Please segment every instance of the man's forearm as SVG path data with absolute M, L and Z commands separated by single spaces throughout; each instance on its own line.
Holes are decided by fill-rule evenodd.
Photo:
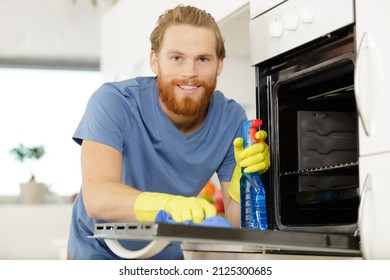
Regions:
M 230 182 L 220 182 L 222 190 L 226 217 L 235 227 L 240 227 L 240 218 L 241 220 L 240 211 L 240 204 L 230 197 L 228 190 L 230 185 Z
M 232 198 L 231 200 L 225 211 L 226 218 L 236 227 L 240 227 L 240 204 L 235 201 Z
M 88 186 L 88 184 L 83 186 L 83 198 L 87 213 L 91 218 L 98 219 L 107 220 L 115 222 L 122 222 L 137 221 L 133 210 L 134 202 L 140 191 L 137 190 L 121 183 L 113 182 L 99 182 Z

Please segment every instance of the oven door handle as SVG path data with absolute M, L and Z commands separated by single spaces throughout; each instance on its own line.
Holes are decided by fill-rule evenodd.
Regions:
M 371 127 L 370 122 L 371 122 L 370 115 L 370 107 L 368 104 L 370 103 L 368 92 L 362 91 L 363 85 L 363 81 L 365 81 L 363 74 L 360 74 L 363 68 L 364 69 L 363 64 L 365 60 L 364 59 L 368 54 L 369 49 L 368 34 L 367 32 L 364 32 L 357 51 L 356 60 L 356 64 L 354 76 L 355 80 L 354 82 L 357 111 L 361 119 L 362 125 L 367 136 L 370 136 L 370 131 Z
M 154 256 L 162 251 L 166 247 L 170 244 L 170 242 L 165 240 L 154 240 L 152 241 L 147 245 L 143 248 L 138 250 L 130 250 L 125 248 L 120 244 L 118 240 L 114 239 L 104 239 L 105 242 L 112 252 L 121 257 L 125 259 L 146 259 Z

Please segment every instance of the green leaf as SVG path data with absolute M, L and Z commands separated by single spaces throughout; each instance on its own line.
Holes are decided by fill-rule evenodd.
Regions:
M 40 146 L 27 147 L 22 144 L 19 144 L 19 146 L 11 149 L 10 152 L 12 154 L 16 157 L 16 159 L 22 163 L 27 159 L 35 159 L 37 160 L 41 158 L 45 153 L 45 151 L 44 146 L 40 145 Z

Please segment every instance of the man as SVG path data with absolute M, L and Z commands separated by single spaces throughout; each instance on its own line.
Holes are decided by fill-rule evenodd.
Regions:
M 239 198 L 239 181 L 241 165 L 251 171 L 266 171 L 269 166 L 268 146 L 263 142 L 244 150 L 239 137 L 235 144 L 237 167 L 234 155 L 233 140 L 239 136 L 239 128 L 247 118 L 241 106 L 232 100 L 226 99 L 221 92 L 215 90 L 217 76 L 221 73 L 225 56 L 224 42 L 217 25 L 211 15 L 194 7 L 180 5 L 160 16 L 156 26 L 151 35 L 150 67 L 157 77 L 140 77 L 124 81 L 105 84 L 94 93 L 89 102 L 84 115 L 74 135 L 74 140 L 81 145 L 82 189 L 74 205 L 68 251 L 72 259 L 119 259 L 109 249 L 103 240 L 90 239 L 96 222 L 153 221 L 160 210 L 165 210 L 177 222 L 189 220 L 199 224 L 205 219 L 216 215 L 216 208 L 205 200 L 196 197 L 214 173 L 218 174 L 222 189 L 227 218 L 237 227 L 240 221 Z M 158 259 L 179 259 L 182 255 L 179 244 L 172 244 L 153 258 Z M 132 250 L 142 249 L 147 242 L 120 241 L 123 246 Z

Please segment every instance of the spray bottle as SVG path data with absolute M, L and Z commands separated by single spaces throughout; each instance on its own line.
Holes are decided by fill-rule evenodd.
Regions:
M 241 228 L 250 228 L 264 230 L 268 229 L 265 191 L 264 186 L 260 178 L 260 174 L 256 172 L 246 174 L 243 167 L 240 181 L 241 219 Z M 262 123 L 261 119 L 256 119 L 252 120 L 249 120 L 243 123 L 241 130 L 244 142 L 244 148 L 254 144 L 259 141 L 255 136 L 255 135 Z

